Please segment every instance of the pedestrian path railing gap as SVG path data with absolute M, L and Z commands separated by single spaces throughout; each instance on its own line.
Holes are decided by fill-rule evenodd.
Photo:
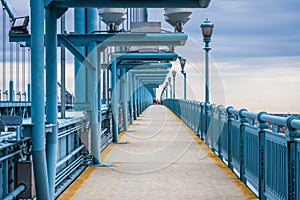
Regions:
M 162 103 L 171 110 L 188 125 L 191 130 L 233 171 L 240 179 L 244 183 L 261 199 L 300 199 L 300 121 L 296 116 L 282 117 L 268 114 L 265 112 L 255 113 L 249 112 L 245 109 L 236 110 L 232 107 L 225 107 L 221 105 L 210 104 L 196 101 L 176 99 L 166 99 Z

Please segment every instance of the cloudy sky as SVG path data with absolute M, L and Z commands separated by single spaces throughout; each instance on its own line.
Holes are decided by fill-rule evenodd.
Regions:
M 189 80 L 190 87 L 188 91 L 188 97 L 203 100 L 204 98 L 203 72 L 204 64 L 203 50 L 201 49 L 203 45 L 202 38 L 199 26 L 206 17 L 214 23 L 215 27 L 211 44 L 212 47 L 210 68 L 211 72 L 211 101 L 219 104 L 232 105 L 237 108 L 246 108 L 250 111 L 258 112 L 264 110 L 270 112 L 300 113 L 300 94 L 299 90 L 300 80 L 300 0 L 290 0 L 284 1 L 278 0 L 266 1 L 254 0 L 250 1 L 238 0 L 212 0 L 208 9 L 194 9 L 190 21 L 185 25 L 184 30 L 188 34 L 191 40 L 187 46 L 183 48 L 177 48 L 178 52 L 183 54 L 190 61 L 186 68 Z M 149 18 L 157 20 L 163 11 L 156 9 L 151 9 Z M 171 27 L 167 24 L 165 24 L 166 29 Z
M 204 70 L 204 53 L 202 49 L 203 43 L 199 26 L 207 17 L 214 23 L 215 27 L 211 44 L 212 50 L 210 54 L 210 82 L 211 96 L 210 101 L 217 104 L 232 105 L 236 108 L 246 108 L 250 111 L 256 112 L 261 111 L 287 113 L 300 113 L 300 94 L 299 90 L 300 78 L 300 0 L 268 0 L 264 1 L 258 0 L 247 1 L 243 0 L 212 0 L 210 6 L 206 9 L 194 9 L 190 21 L 185 25 L 184 30 L 190 37 L 185 47 L 177 47 L 176 51 L 181 55 L 187 58 L 188 62 L 186 68 L 188 80 L 188 98 L 204 101 L 204 82 L 203 78 Z M 28 14 L 28 0 L 8 0 L 18 16 Z M 149 21 L 163 21 L 163 14 L 163 9 L 149 9 Z M 177 71 L 177 97 L 182 98 L 182 77 L 179 72 L 179 65 L 174 63 L 174 67 Z M 170 30 L 174 29 L 164 21 L 163 28 Z M 72 29 L 72 23 L 67 23 L 70 29 Z M 2 30 L 0 36 L 2 37 Z

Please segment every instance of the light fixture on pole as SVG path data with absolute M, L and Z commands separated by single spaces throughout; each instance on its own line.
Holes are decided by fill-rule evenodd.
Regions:
M 205 51 L 205 116 L 204 135 L 205 143 L 207 143 L 208 139 L 207 135 L 208 131 L 209 124 L 208 117 L 208 107 L 207 107 L 209 104 L 209 50 L 211 50 L 211 48 L 209 46 L 209 42 L 211 42 L 211 38 L 214 26 L 207 18 L 200 26 L 202 30 L 203 40 L 204 43 L 205 41 L 205 47 L 203 48 Z M 202 138 L 203 140 L 203 135 Z
M 175 99 L 175 83 L 176 71 L 174 70 L 172 71 L 173 81 L 173 99 Z
M 166 99 L 168 99 L 168 83 L 167 81 L 165 86 L 166 90 Z
M 172 88 L 171 81 L 171 77 L 169 75 L 168 79 L 168 83 L 170 90 L 170 97 L 171 99 L 173 95 L 172 94 Z
M 203 42 L 205 42 L 205 47 L 202 49 L 204 49 L 206 53 L 205 54 L 205 102 L 208 103 L 209 103 L 209 50 L 211 50 L 211 48 L 209 46 L 209 42 L 211 42 L 211 38 L 213 31 L 214 25 L 207 19 L 200 25 L 202 32 L 203 38 Z
M 178 57 L 180 62 L 181 68 L 181 73 L 183 74 L 184 78 L 184 100 L 186 100 L 186 72 L 184 70 L 186 62 L 186 59 L 182 57 Z

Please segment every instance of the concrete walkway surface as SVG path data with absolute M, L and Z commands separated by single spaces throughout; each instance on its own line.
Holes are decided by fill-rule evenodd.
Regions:
M 193 134 L 188 127 L 181 122 L 172 112 L 162 105 L 154 105 L 147 108 L 129 128 L 129 129 L 122 137 L 121 141 L 128 141 L 128 144 L 111 144 L 102 154 L 102 158 L 104 162 L 113 162 L 116 164 L 112 167 L 88 167 L 82 174 L 58 199 L 86 200 L 115 199 L 129 200 L 137 199 L 142 200 L 147 199 L 151 200 L 166 199 L 208 199 L 212 200 L 217 199 L 234 199 L 238 200 L 245 199 L 257 199 L 240 180 Z

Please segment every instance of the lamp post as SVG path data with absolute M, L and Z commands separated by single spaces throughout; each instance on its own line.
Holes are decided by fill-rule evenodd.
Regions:
M 205 47 L 203 48 L 205 51 L 205 127 L 204 125 L 205 143 L 209 142 L 208 141 L 208 137 L 207 136 L 209 124 L 208 116 L 209 94 L 209 50 L 211 50 L 211 48 L 209 46 L 209 42 L 211 41 L 211 37 L 213 30 L 214 25 L 207 19 L 200 25 L 200 26 L 202 30 L 203 40 L 204 44 L 205 42 Z
M 173 81 L 173 99 L 175 99 L 175 81 L 176 71 L 174 70 L 172 71 Z
M 213 30 L 214 26 L 207 18 L 200 26 L 202 31 L 203 39 L 204 44 L 205 42 L 205 47 L 202 49 L 204 49 L 206 53 L 205 54 L 205 102 L 208 103 L 209 103 L 209 50 L 211 50 L 211 48 L 209 46 L 209 42 L 211 42 L 211 37 Z
M 168 99 L 168 83 L 167 81 L 165 86 L 166 90 L 166 99 Z
M 184 100 L 186 100 L 186 71 L 185 73 L 184 68 L 186 63 L 186 59 L 182 57 L 179 57 L 179 59 L 181 67 L 181 73 L 183 74 L 184 78 Z
M 170 98 L 173 98 L 172 91 L 171 78 L 169 75 L 168 79 L 168 83 L 170 90 Z

